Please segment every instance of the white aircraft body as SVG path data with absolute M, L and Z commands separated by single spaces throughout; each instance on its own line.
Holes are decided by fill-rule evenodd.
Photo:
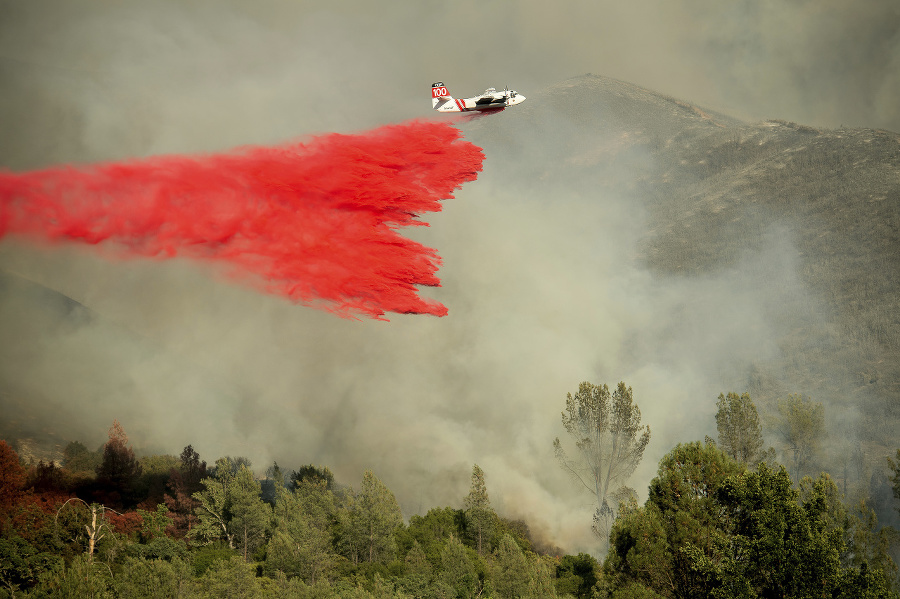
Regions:
M 463 99 L 454 99 L 449 93 L 446 86 L 441 82 L 432 83 L 432 99 L 433 109 L 442 112 L 460 112 L 493 110 L 515 105 L 525 101 L 526 97 L 513 90 L 506 89 L 498 92 L 493 88 L 489 88 L 482 95 Z

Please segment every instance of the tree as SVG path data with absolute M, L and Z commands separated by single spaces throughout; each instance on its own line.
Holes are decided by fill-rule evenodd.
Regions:
M 118 599 L 142 599 L 148 597 L 187 597 L 193 581 L 190 566 L 178 557 L 169 561 L 159 559 L 127 558 L 116 578 L 116 590 Z
M 207 467 L 205 461 L 201 461 L 198 452 L 195 451 L 190 443 L 183 450 L 180 456 L 180 471 L 184 483 L 189 487 L 198 487 L 194 490 L 199 490 L 199 485 L 200 481 L 207 476 Z
M 19 536 L 0 536 L 0 585 L 6 589 L 9 597 L 17 597 L 16 592 L 21 589 L 33 586 L 37 583 L 41 575 L 59 568 L 63 562 L 61 557 L 50 553 L 39 552 L 30 544 Z
M 778 413 L 775 420 L 775 429 L 782 442 L 785 452 L 789 453 L 794 467 L 794 480 L 799 482 L 804 471 L 818 452 L 821 441 L 825 435 L 824 408 L 822 404 L 813 402 L 810 398 L 804 398 L 799 394 L 791 394 L 786 398 L 776 400 Z
M 61 597 L 101 599 L 111 599 L 116 597 L 109 569 L 105 564 L 98 564 L 91 561 L 84 556 L 77 556 L 66 568 L 47 573 L 34 593 L 38 596 Z
M 165 537 L 165 531 L 172 523 L 172 519 L 168 514 L 168 510 L 165 504 L 157 504 L 157 509 L 153 512 L 140 509 L 135 510 L 142 520 L 141 535 L 142 541 L 146 542 L 155 539 Z
M 267 550 L 266 569 L 270 572 L 282 571 L 289 577 L 301 576 L 308 584 L 314 585 L 332 569 L 337 559 L 331 544 L 331 525 L 336 509 L 334 495 L 322 484 L 311 482 L 303 482 L 292 492 L 284 487 L 276 488 L 275 529 Z
M 465 598 L 474 597 L 478 582 L 478 577 L 472 562 L 467 554 L 466 547 L 455 537 L 451 536 L 446 542 L 441 552 L 441 566 L 443 581 L 455 590 L 458 597 Z
M 758 412 L 749 394 L 745 392 L 739 396 L 735 392 L 730 392 L 726 395 L 720 394 L 718 398 L 716 420 L 718 432 L 718 443 L 732 458 L 744 464 L 753 465 L 764 459 L 766 454 L 762 449 L 763 441 Z
M 260 581 L 256 576 L 255 569 L 252 564 L 248 564 L 239 557 L 235 556 L 228 560 L 217 560 L 209 567 L 200 580 L 196 594 L 191 596 L 206 599 L 216 599 L 224 597 L 231 599 L 255 599 L 262 595 Z
M 311 464 L 301 467 L 290 475 L 291 482 L 294 488 L 305 482 L 313 482 L 322 483 L 329 490 L 334 491 L 334 476 L 328 467 L 318 467 Z
M 563 556 L 556 568 L 556 593 L 561 596 L 570 595 L 579 599 L 590 599 L 595 585 L 598 579 L 600 567 L 596 559 L 587 553 L 581 553 L 577 555 L 567 555 Z
M 426 577 L 430 576 L 432 571 L 432 567 L 426 556 L 424 551 L 418 541 L 414 540 L 412 546 L 408 552 L 404 560 L 407 570 L 412 575 Z
M 109 430 L 109 439 L 104 446 L 103 459 L 96 471 L 97 475 L 97 482 L 103 491 L 110 495 L 106 498 L 111 502 L 129 503 L 133 498 L 134 485 L 142 471 L 141 467 L 132 450 L 128 445 L 128 437 L 118 420 L 114 420 L 113 424 Z
M 896 462 L 889 457 L 887 459 L 887 463 L 893 474 L 890 479 L 894 496 L 897 500 L 900 500 L 900 449 L 897 449 Z M 900 506 L 897 507 L 898 511 L 900 511 Z
M 367 470 L 364 475 L 360 493 L 355 497 L 350 516 L 351 535 L 359 556 L 368 562 L 388 563 L 394 558 L 397 549 L 394 534 L 403 524 L 402 514 L 394 495 L 372 472 Z
M 652 481 L 647 502 L 640 508 L 635 502 L 623 507 L 611 533 L 611 548 L 604 564 L 603 590 L 610 596 L 717 597 L 890 597 L 885 577 L 874 574 L 869 565 L 842 564 L 846 534 L 832 505 L 836 488 L 824 475 L 801 492 L 793 488 L 787 470 L 761 463 L 752 472 L 713 445 L 693 443 L 678 446 L 660 462 L 659 476 Z
M 409 539 L 407 546 L 411 546 L 415 543 L 419 545 L 433 567 L 439 567 L 441 562 L 441 552 L 447 540 L 452 536 L 459 537 L 463 530 L 465 515 L 464 511 L 447 507 L 443 508 L 433 508 L 428 511 L 425 516 L 413 515 L 410 519 L 409 525 L 404 532 L 404 537 Z
M 81 472 L 95 473 L 97 469 L 102 461 L 102 456 L 101 452 L 91 452 L 83 443 L 76 441 L 71 441 L 65 448 L 63 454 L 63 466 L 72 473 Z
M 484 479 L 484 473 L 476 463 L 473 467 L 470 490 L 464 501 L 464 505 L 467 529 L 472 537 L 479 555 L 484 555 L 485 550 L 490 551 L 489 544 L 494 526 L 496 516 L 491 507 Z
M 757 471 L 730 478 L 724 484 L 718 496 L 719 503 L 724 507 L 735 551 L 720 565 L 721 578 L 743 587 L 767 590 L 766 596 L 812 596 L 838 584 L 842 543 L 840 535 L 828 530 L 825 517 L 827 508 L 824 481 L 819 481 L 806 501 L 801 501 L 785 469 L 772 470 L 762 463 Z
M 520 547 L 510 535 L 506 534 L 502 539 L 498 548 L 495 563 L 493 581 L 497 596 L 503 599 L 516 599 L 532 596 L 529 592 L 529 569 L 527 560 Z
M 87 557 L 89 563 L 93 562 L 93 556 L 98 542 L 113 531 L 106 513 L 107 511 L 112 512 L 121 516 L 121 514 L 105 506 L 94 503 L 90 504 L 76 497 L 72 497 L 64 502 L 57 511 L 55 516 L 56 528 L 58 527 L 60 513 L 65 508 L 73 501 L 79 502 L 90 509 L 89 518 L 83 526 L 88 538 Z
M 555 569 L 555 561 L 548 556 L 542 556 L 526 551 L 526 558 L 528 562 L 528 576 L 529 582 L 528 593 L 524 596 L 528 596 L 538 599 L 555 599 L 558 597 L 554 581 L 553 573 Z
M 27 473 L 20 463 L 18 454 L 4 441 L 0 439 L 0 534 L 10 527 L 10 520 L 14 510 L 22 498 Z
M 29 470 L 25 488 L 32 490 L 36 493 L 53 495 L 66 494 L 69 484 L 67 473 L 53 461 L 45 463 L 40 459 L 37 464 L 33 465 Z
M 576 481 L 593 494 L 597 502 L 593 531 L 605 542 L 619 502 L 634 493 L 624 484 L 638 465 L 650 440 L 650 426 L 641 427 L 641 412 L 633 402 L 633 391 L 621 381 L 611 396 L 607 385 L 597 385 L 582 381 L 577 394 L 567 394 L 566 411 L 562 413 L 562 424 L 575 442 L 579 456 L 576 460 L 568 457 L 558 437 L 554 442 L 554 448 L 560 464 Z
M 235 476 L 233 485 L 230 490 L 230 527 L 235 536 L 237 546 L 242 552 L 244 560 L 248 561 L 254 550 L 264 542 L 265 535 L 270 525 L 271 511 L 268 505 L 262 501 L 260 483 L 254 478 L 253 474 L 247 467 L 242 465 Z
M 207 475 L 206 461 L 201 461 L 198 454 L 190 444 L 182 450 L 179 467 L 170 471 L 168 480 L 166 485 L 167 489 L 164 499 L 166 506 L 173 515 L 173 533 L 180 537 L 186 535 L 199 521 L 194 511 L 199 507 L 199 502 L 192 496 L 203 489 L 201 482 Z
M 234 476 L 230 467 L 222 462 L 226 459 L 221 457 L 217 462 L 216 475 L 200 482 L 205 489 L 194 493 L 193 497 L 197 502 L 197 513 L 199 521 L 196 527 L 192 528 L 188 534 L 188 538 L 199 540 L 203 545 L 219 539 L 225 540 L 230 548 L 234 549 L 233 531 L 229 528 L 230 518 L 229 510 L 230 504 L 230 488 L 233 484 Z
M 199 524 L 191 530 L 188 536 L 208 543 L 218 539 L 224 539 L 232 549 L 240 549 L 246 562 L 255 549 L 262 544 L 269 523 L 271 512 L 269 507 L 260 498 L 260 485 L 246 465 L 241 463 L 237 469 L 231 458 L 220 458 L 216 463 L 216 476 L 200 481 L 205 489 L 194 494 L 194 498 L 199 502 L 198 510 Z

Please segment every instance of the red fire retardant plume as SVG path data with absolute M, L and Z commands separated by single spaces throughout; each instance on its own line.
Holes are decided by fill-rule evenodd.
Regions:
M 234 275 L 296 302 L 330 310 L 344 316 L 366 315 L 380 319 L 386 312 L 446 315 L 447 309 L 438 302 L 419 298 L 417 285 L 440 286 L 436 273 L 441 261 L 435 250 L 397 234 L 399 227 L 428 224 L 416 219 L 420 213 L 441 210 L 440 199 L 448 199 L 464 183 L 475 179 L 485 157 L 480 148 L 461 139 L 461 131 L 446 122 L 413 121 L 353 135 L 328 134 L 303 143 L 273 147 L 245 147 L 228 153 L 196 156 L 161 156 L 138 161 L 107 163 L 81 168 L 63 166 L 22 173 L 0 172 L 0 237 L 11 233 L 49 240 L 75 240 L 93 244 L 111 242 L 127 256 L 184 257 L 226 263 Z

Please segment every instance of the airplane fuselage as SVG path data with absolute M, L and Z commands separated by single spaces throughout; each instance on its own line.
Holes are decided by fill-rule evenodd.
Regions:
M 481 95 L 463 99 L 454 99 L 443 84 L 439 82 L 432 85 L 433 108 L 441 112 L 460 112 L 493 110 L 515 105 L 522 102 L 527 98 L 513 90 L 497 91 L 493 88 L 489 88 Z

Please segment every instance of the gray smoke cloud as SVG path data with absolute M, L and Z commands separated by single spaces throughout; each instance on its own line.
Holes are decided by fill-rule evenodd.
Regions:
M 540 165 L 577 136 L 578 124 L 552 110 L 552 98 L 530 93 L 582 72 L 602 73 L 750 118 L 778 117 L 821 125 L 862 125 L 900 130 L 898 9 L 892 2 L 740 2 L 548 3 L 461 2 L 161 2 L 1 2 L 0 15 L 0 166 L 15 169 L 277 142 L 324 131 L 354 131 L 429 114 L 428 85 L 441 78 L 459 96 L 509 84 L 543 107 L 537 124 L 515 109 L 501 114 L 511 145 L 497 144 L 481 124 L 463 125 L 469 139 L 486 147 L 485 172 L 412 236 L 441 251 L 443 288 L 424 291 L 451 308 L 448 318 L 391 315 L 391 323 L 349 321 L 238 287 L 210 266 L 182 261 L 112 260 L 102 248 L 40 247 L 13 237 L 0 241 L 0 269 L 66 294 L 90 309 L 83 321 L 53 320 L 43 299 L 2 298 L 1 380 L 16 381 L 5 401 L 69 438 L 99 445 L 113 417 L 120 420 L 138 447 L 177 454 L 189 442 L 209 461 L 225 454 L 249 456 L 260 471 L 274 460 L 289 468 L 312 462 L 331 466 L 341 481 L 354 484 L 369 467 L 397 494 L 406 515 L 462 501 L 473 462 L 484 468 L 493 502 L 501 513 L 521 517 L 570 551 L 597 550 L 590 533 L 590 497 L 580 494 L 554 462 L 551 441 L 563 433 L 558 414 L 580 381 L 631 384 L 654 439 L 631 485 L 643 492 L 660 456 L 676 442 L 714 434 L 714 401 L 719 392 L 742 389 L 748 364 L 778 360 L 778 323 L 816 304 L 797 283 L 797 253 L 775 228 L 765 249 L 747 252 L 728 270 L 693 279 L 659 277 L 643 268 L 638 248 L 649 227 L 640 205 L 610 190 L 584 193 L 584 185 L 538 187 L 514 174 Z M 594 177 L 632 180 L 649 158 L 634 155 L 626 172 L 603 171 L 603 152 L 615 152 L 616 139 L 601 139 Z

